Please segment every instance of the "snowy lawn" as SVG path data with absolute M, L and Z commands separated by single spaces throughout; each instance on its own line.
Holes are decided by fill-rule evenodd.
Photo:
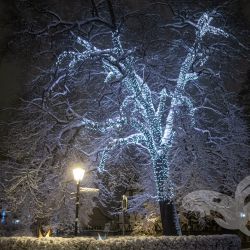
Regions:
M 105 240 L 97 240 L 94 238 L 81 237 L 71 238 L 65 238 L 55 237 L 38 239 L 33 237 L 0 237 L 0 249 L 3 250 L 54 250 L 109 250 L 117 249 L 124 250 L 143 250 L 141 249 L 150 250 L 171 250 L 196 250 L 194 249 L 203 250 L 240 250 L 240 240 L 238 236 L 234 235 L 212 235 L 210 236 L 182 236 L 176 237 L 172 236 L 166 237 L 141 236 L 111 237 Z

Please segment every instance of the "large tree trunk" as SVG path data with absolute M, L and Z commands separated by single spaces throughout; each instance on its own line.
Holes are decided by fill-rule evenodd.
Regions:
M 161 220 L 163 229 L 163 235 L 169 235 L 167 236 L 174 235 L 172 236 L 181 235 L 181 230 L 179 222 L 179 219 L 177 214 L 176 209 L 174 202 L 164 201 L 159 201 L 160 209 Z
M 156 178 L 156 185 L 158 198 L 159 202 L 161 219 L 163 230 L 163 235 L 181 235 L 181 230 L 178 216 L 174 202 L 172 199 L 173 197 L 171 185 L 171 180 L 169 179 L 167 165 L 166 154 L 161 154 L 154 162 L 154 170 Z M 166 183 L 168 184 L 166 187 Z

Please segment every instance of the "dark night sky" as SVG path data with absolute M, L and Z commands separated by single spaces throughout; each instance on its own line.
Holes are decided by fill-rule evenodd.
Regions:
M 14 105 L 17 101 L 19 95 L 21 91 L 22 75 L 22 63 L 20 59 L 11 52 L 8 48 L 8 43 L 13 32 L 14 25 L 13 20 L 14 15 L 12 6 L 11 5 L 11 1 L 0 0 L 0 60 L 0 107 L 2 108 Z M 6 115 L 0 112 L 1 116 L 0 117 L 1 118 Z
M 12 0 L 0 0 L 0 109 L 4 109 L 3 108 L 17 105 L 19 96 L 23 95 L 22 94 L 22 85 L 24 84 L 26 76 L 26 72 L 28 68 L 28 64 L 25 60 L 8 49 L 8 42 L 9 42 L 14 29 L 15 12 L 14 5 Z M 250 0 L 239 0 L 239 4 L 241 5 L 241 11 L 246 21 L 250 24 Z M 131 4 L 132 3 L 138 7 L 144 0 L 134 1 L 127 1 Z M 8 112 L 4 111 L 0 112 L 0 120 L 6 118 Z

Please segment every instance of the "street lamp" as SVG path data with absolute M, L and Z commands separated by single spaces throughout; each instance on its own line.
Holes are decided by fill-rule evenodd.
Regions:
M 79 204 L 80 206 L 79 200 L 80 184 L 80 180 L 81 182 L 84 176 L 85 170 L 80 167 L 76 167 L 78 168 L 73 169 L 73 175 L 75 180 L 77 184 L 76 201 L 76 205 L 75 222 L 75 236 L 77 236 L 78 230 L 78 224 L 79 216 L 78 218 L 79 210 Z

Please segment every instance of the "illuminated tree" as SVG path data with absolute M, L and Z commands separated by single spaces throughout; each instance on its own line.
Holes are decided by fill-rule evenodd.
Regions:
M 207 35 L 219 35 L 227 38 L 229 35 L 222 30 L 211 25 L 212 17 L 209 13 L 204 13 L 200 18 L 196 24 L 191 24 L 197 29 L 194 43 L 181 66 L 174 92 L 170 94 L 164 89 L 160 92 L 160 96 L 158 106 L 154 105 L 151 92 L 146 82 L 137 73 L 134 67 L 134 58 L 130 51 L 125 51 L 120 40 L 119 33 L 114 30 L 112 34 L 112 41 L 113 47 L 110 49 L 99 49 L 83 38 L 77 37 L 77 43 L 83 47 L 83 51 L 79 52 L 66 52 L 60 55 L 56 64 L 62 64 L 65 58 L 70 58 L 69 67 L 73 69 L 79 62 L 83 62 L 88 59 L 101 56 L 103 65 L 106 71 L 105 84 L 115 80 L 121 82 L 122 86 L 127 90 L 128 95 L 123 101 L 120 107 L 120 115 L 112 118 L 100 123 L 89 119 L 83 118 L 77 122 L 65 127 L 60 136 L 67 131 L 77 127 L 82 127 L 104 133 L 115 128 L 121 128 L 124 126 L 131 126 L 135 132 L 125 137 L 115 139 L 111 140 L 103 151 L 98 170 L 101 172 L 105 170 L 105 164 L 109 154 L 115 147 L 125 146 L 131 144 L 141 146 L 147 149 L 150 156 L 154 173 L 157 192 L 157 197 L 159 201 L 164 234 L 181 234 L 175 206 L 173 202 L 174 194 L 173 182 L 170 177 L 170 173 L 169 151 L 173 144 L 175 133 L 174 120 L 178 118 L 179 109 L 181 105 L 186 105 L 190 116 L 190 122 L 195 128 L 195 112 L 197 108 L 194 107 L 192 100 L 185 96 L 184 90 L 187 83 L 198 79 L 199 74 L 193 71 L 192 67 L 194 63 L 198 64 L 202 66 L 207 62 L 208 57 L 202 49 L 202 39 Z M 164 121 L 163 116 L 166 109 L 167 98 L 171 98 L 167 117 Z M 126 109 L 131 105 L 129 117 L 126 113 Z M 203 133 L 209 132 L 204 129 Z M 198 131 L 203 129 L 196 128 Z
M 21 162 L 15 161 L 15 167 L 19 174 L 15 179 L 25 191 L 30 189 L 34 202 L 39 197 L 46 202 L 43 194 L 46 184 L 51 181 L 43 176 L 54 178 L 56 170 L 60 175 L 55 178 L 58 184 L 64 177 L 63 172 L 71 159 L 87 157 L 98 165 L 99 177 L 110 173 L 107 162 L 114 161 L 119 165 L 120 157 L 111 153 L 129 145 L 143 154 L 145 170 L 154 176 L 154 185 L 148 195 L 158 200 L 159 204 L 164 234 L 171 235 L 181 234 L 175 204 L 178 182 L 178 177 L 170 172 L 179 164 L 179 173 L 183 175 L 182 168 L 193 173 L 201 166 L 206 168 L 205 163 L 200 163 L 195 171 L 193 165 L 198 164 L 198 160 L 188 161 L 202 150 L 203 161 L 212 160 L 211 151 L 219 158 L 225 158 L 214 169 L 218 170 L 231 157 L 224 157 L 231 152 L 225 144 L 232 142 L 229 137 L 238 133 L 224 133 L 225 127 L 232 127 L 237 119 L 230 119 L 236 114 L 236 108 L 230 106 L 225 93 L 214 102 L 210 100 L 217 91 L 207 93 L 207 88 L 202 88 L 199 81 L 206 76 L 216 76 L 211 65 L 207 66 L 211 54 L 220 50 L 215 46 L 211 50 L 205 46 L 205 40 L 208 44 L 212 39 L 229 39 L 230 35 L 211 22 L 217 11 L 200 14 L 197 21 L 185 20 L 180 24 L 171 24 L 176 28 L 182 28 L 189 25 L 195 30 L 195 35 L 190 46 L 185 44 L 185 55 L 178 58 L 170 49 L 166 54 L 167 59 L 171 58 L 170 64 L 177 60 L 177 78 L 168 80 L 175 83 L 164 86 L 162 78 L 158 75 L 166 74 L 165 69 L 157 72 L 158 76 L 150 81 L 138 65 L 136 46 L 126 45 L 126 40 L 123 36 L 121 28 L 116 22 L 111 2 L 107 1 L 111 23 L 105 21 L 106 11 L 102 16 L 92 0 L 94 17 L 77 23 L 63 21 L 55 12 L 49 11 L 44 13 L 53 18 L 53 22 L 38 31 L 30 30 L 26 33 L 38 36 L 50 33 L 62 35 L 64 31 L 70 32 L 70 46 L 56 53 L 56 62 L 48 69 L 38 68 L 33 82 L 32 93 L 24 108 L 28 111 L 24 117 L 32 116 L 31 122 L 25 126 L 25 133 L 15 133 L 17 139 L 22 134 L 21 139 L 27 143 L 33 139 L 31 151 L 35 155 L 20 156 L 24 153 L 23 145 L 18 144 L 18 150 Z M 183 45 L 184 41 L 180 39 L 171 44 L 174 48 Z M 187 93 L 188 85 L 194 85 L 196 89 Z M 158 58 L 160 53 L 158 50 L 150 59 Z M 205 119 L 199 119 L 203 111 L 207 111 Z M 181 157 L 173 154 L 186 147 L 189 149 L 178 153 Z M 30 167 L 17 167 L 31 161 Z M 85 30 L 82 28 L 90 23 L 94 24 Z M 211 124 L 216 118 L 221 124 Z M 200 92 L 200 100 L 194 100 Z M 221 109 L 221 100 L 226 107 Z M 229 116 L 224 114 L 229 111 L 233 113 Z M 242 142 L 233 140 L 233 144 Z M 52 191 L 54 185 L 48 185 Z M 244 130 L 244 123 L 239 129 Z M 206 171 L 202 176 L 209 176 Z M 242 146 L 246 145 L 244 137 Z M 12 185 L 13 190 L 19 186 Z M 207 179 L 215 179 L 216 175 Z M 154 71 L 152 66 L 148 71 Z M 197 143 L 197 149 L 192 147 Z M 106 93 L 105 88 L 111 91 Z M 188 167 L 191 161 L 193 166 Z M 73 30 L 76 25 L 78 30 Z M 100 159 L 95 159 L 96 154 Z M 233 166 L 234 162 L 227 165 Z M 88 170 L 93 172 L 95 168 Z M 149 53 L 154 53 L 153 49 Z

